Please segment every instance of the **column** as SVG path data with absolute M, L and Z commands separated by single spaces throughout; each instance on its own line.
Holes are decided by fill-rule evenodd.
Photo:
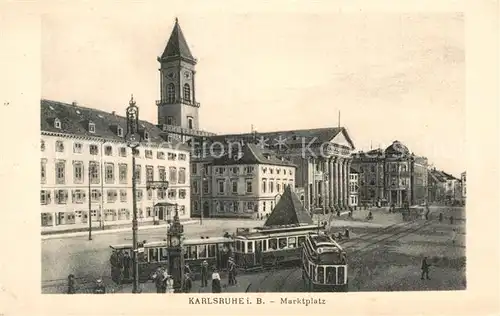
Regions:
M 323 205 L 323 211 L 325 214 L 329 204 L 330 199 L 329 188 L 328 189 L 329 185 L 328 177 L 330 176 L 328 173 L 328 162 L 327 158 L 323 158 L 322 162 L 323 168 L 323 191 L 322 195 Z
M 302 183 L 304 190 L 304 208 L 307 210 L 311 209 L 310 208 L 310 201 L 309 197 L 310 193 L 309 186 L 309 175 L 308 160 L 305 158 L 303 158 L 301 164 L 302 162 L 302 168 L 301 173 L 302 179 Z
M 342 209 L 343 208 L 344 202 L 344 190 L 343 185 L 344 181 L 343 176 L 343 159 L 339 159 L 338 168 L 339 175 L 338 179 L 339 189 L 339 205 Z
M 339 170 L 340 161 L 338 157 L 335 160 L 334 168 L 335 172 L 335 200 L 334 200 L 336 208 L 338 208 L 340 205 L 340 174 Z
M 310 174 L 312 175 L 311 184 L 312 182 L 312 193 L 311 191 L 312 196 L 311 211 L 313 211 L 316 207 L 316 190 L 317 186 L 315 178 L 316 169 L 315 168 L 315 159 L 313 158 L 311 158 L 310 163 L 309 165 L 311 170 Z
M 330 158 L 328 159 L 329 177 L 329 200 L 328 202 L 329 208 L 332 212 L 333 211 L 334 201 L 334 170 L 333 159 L 335 158 Z
M 349 171 L 350 165 L 350 161 L 348 160 L 346 160 L 344 164 L 345 174 L 345 179 L 344 183 L 345 187 L 345 206 L 348 207 L 349 207 L 350 203 L 350 197 L 349 176 L 350 172 Z

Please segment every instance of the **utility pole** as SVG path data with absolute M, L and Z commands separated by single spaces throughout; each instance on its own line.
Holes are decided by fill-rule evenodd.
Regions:
M 91 206 L 91 197 L 92 199 L 91 190 L 91 176 L 92 162 L 89 163 L 88 174 L 88 212 L 89 230 L 89 234 L 88 238 L 90 242 L 92 239 L 92 217 L 91 211 L 92 213 Z
M 126 111 L 127 125 L 127 132 L 126 136 L 127 146 L 132 149 L 132 188 L 133 218 L 132 223 L 133 245 L 133 293 L 140 293 L 139 288 L 139 279 L 138 256 L 138 240 L 137 236 L 138 224 L 137 220 L 136 177 L 136 169 L 135 156 L 137 148 L 140 144 L 140 136 L 138 133 L 138 121 L 139 111 L 132 96 Z

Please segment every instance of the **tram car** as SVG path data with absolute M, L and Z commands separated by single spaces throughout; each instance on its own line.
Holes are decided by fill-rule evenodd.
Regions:
M 215 267 L 220 269 L 224 268 L 227 264 L 228 259 L 231 255 L 233 239 L 224 237 L 207 237 L 198 239 L 185 239 L 183 242 L 185 263 L 188 264 L 195 279 L 199 276 L 202 262 L 206 260 L 210 268 Z M 139 282 L 147 282 L 158 268 L 168 266 L 168 253 L 167 249 L 168 245 L 167 240 L 147 242 L 140 246 L 141 251 L 138 255 L 139 267 Z M 132 259 L 133 245 L 130 243 L 126 244 L 109 246 L 113 250 L 110 258 L 111 272 L 112 279 L 116 283 L 129 283 L 133 281 L 133 268 Z M 129 267 L 128 271 L 125 270 L 126 266 Z M 128 260 L 128 264 L 124 263 Z
M 234 257 L 237 268 L 247 271 L 257 270 L 271 266 L 300 264 L 302 245 L 309 234 L 324 228 L 314 225 L 303 225 L 298 224 L 294 225 L 267 226 L 250 229 L 238 230 L 234 240 Z
M 305 291 L 310 292 L 348 292 L 348 275 L 347 277 L 348 267 L 346 253 L 338 243 L 333 238 L 328 235 L 319 233 L 321 234 L 311 234 L 306 237 L 302 250 L 302 277 L 304 284 Z

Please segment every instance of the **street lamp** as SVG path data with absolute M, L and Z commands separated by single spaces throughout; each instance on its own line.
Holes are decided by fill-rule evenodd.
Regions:
M 132 149 L 132 192 L 133 214 L 132 226 L 133 240 L 133 293 L 139 293 L 139 280 L 138 257 L 137 230 L 138 230 L 137 214 L 136 191 L 136 166 L 135 159 L 136 149 L 140 144 L 140 136 L 138 132 L 138 120 L 139 110 L 132 96 L 129 105 L 126 110 L 127 128 L 126 138 L 127 146 Z
M 204 184 L 207 179 L 205 176 L 202 176 L 201 186 L 200 195 L 200 226 L 201 224 L 202 226 L 204 213 L 203 198 Z

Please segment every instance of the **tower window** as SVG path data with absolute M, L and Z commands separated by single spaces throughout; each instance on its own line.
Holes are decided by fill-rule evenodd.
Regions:
M 191 100 L 190 95 L 191 93 L 189 84 L 185 83 L 183 88 L 184 98 L 185 101 L 189 101 Z
M 167 95 L 168 103 L 174 103 L 175 101 L 175 87 L 173 83 L 169 83 L 167 87 Z
M 168 118 L 167 116 L 167 125 L 174 125 L 173 122 L 173 117 L 169 116 Z
M 117 134 L 119 137 L 123 137 L 123 127 L 122 129 L 119 125 L 117 128 Z
M 193 117 L 189 117 L 187 118 L 188 120 L 188 127 L 189 129 L 193 129 Z

